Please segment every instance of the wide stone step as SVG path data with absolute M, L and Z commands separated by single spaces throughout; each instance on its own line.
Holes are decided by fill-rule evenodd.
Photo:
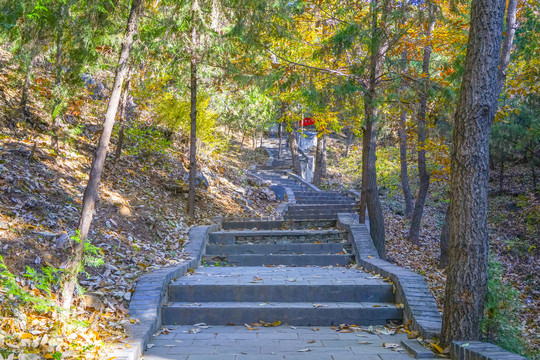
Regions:
M 314 214 L 288 214 L 284 215 L 284 219 L 289 220 L 301 220 L 299 219 L 306 220 L 316 221 L 327 220 L 337 220 L 337 214 L 340 212 L 334 212 L 336 213 Z
M 358 208 L 358 204 L 354 203 L 350 203 L 346 204 L 296 204 L 289 207 L 288 211 L 309 211 L 330 210 L 353 209 Z
M 254 266 L 284 265 L 287 266 L 342 266 L 350 264 L 354 259 L 353 255 L 347 254 L 275 254 L 271 255 L 263 254 L 239 254 L 235 255 L 216 255 L 203 257 L 205 264 L 212 265 Z
M 162 325 L 179 325 L 201 323 L 213 325 L 220 325 L 231 324 L 238 325 L 264 321 L 269 323 L 280 321 L 284 324 L 299 326 L 324 326 L 339 325 L 344 323 L 362 326 L 373 325 L 383 325 L 391 321 L 398 321 L 402 319 L 402 310 L 391 303 L 334 302 L 323 302 L 319 303 L 309 302 L 263 302 L 205 302 L 201 303 L 185 302 L 173 302 L 162 308 Z
M 358 206 L 358 204 L 356 203 L 351 202 L 351 200 L 308 200 L 310 201 L 296 199 L 296 204 L 299 205 L 353 205 Z
M 318 191 L 311 190 L 307 191 L 300 192 L 296 195 L 301 196 L 347 196 L 347 194 L 346 193 L 330 191 Z
M 332 228 L 337 226 L 337 222 L 336 219 L 322 220 L 306 220 L 302 219 L 292 220 L 269 220 L 265 221 L 261 220 L 238 219 L 236 220 L 231 220 L 223 221 L 222 226 L 222 230 L 236 230 L 247 229 L 266 230 L 281 229 L 285 228 L 293 230 L 299 230 L 315 228 Z
M 250 284 L 239 284 L 226 281 L 222 284 L 195 284 L 179 281 L 169 284 L 168 298 L 170 302 L 196 302 L 196 303 L 217 301 L 225 302 L 295 302 L 392 302 L 394 298 L 392 285 L 387 283 L 381 284 L 375 284 L 367 281 L 362 284 L 343 284 L 339 285 L 331 284 L 313 285 L 302 283 L 288 282 L 284 283 L 270 280 L 254 281 Z
M 336 254 L 344 251 L 349 252 L 351 248 L 351 244 L 331 243 L 312 244 L 300 243 L 294 244 L 267 244 L 245 245 L 219 245 L 207 244 L 205 255 L 225 255 L 248 254 Z
M 209 244 L 231 245 L 234 244 L 273 244 L 296 243 L 313 243 L 318 242 L 322 243 L 343 242 L 347 240 L 347 233 L 340 230 L 259 230 L 255 231 L 251 230 L 245 230 L 243 231 L 222 231 L 210 233 L 209 238 Z

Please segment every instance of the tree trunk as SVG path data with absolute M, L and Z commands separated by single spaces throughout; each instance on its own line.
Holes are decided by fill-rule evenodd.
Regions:
M 516 27 L 517 27 L 516 22 L 517 0 L 509 0 L 507 9 L 506 10 L 506 33 L 499 58 L 499 67 L 497 75 L 497 97 L 500 96 L 504 83 L 506 75 L 506 70 L 509 63 L 513 40 L 515 35 Z M 445 268 L 448 264 L 448 259 L 450 219 L 449 212 L 451 207 L 448 207 L 447 212 L 441 234 L 440 243 L 441 255 L 440 266 Z M 495 170 L 495 164 L 493 156 L 489 155 L 489 169 Z
M 367 134 L 366 126 L 364 125 L 362 135 L 362 174 L 361 181 L 362 179 L 361 192 L 361 197 L 359 207 L 359 222 L 363 224 L 366 222 L 366 213 L 367 205 L 366 201 L 368 181 L 368 170 L 367 163 L 368 165 L 369 143 L 369 138 Z
M 143 7 L 143 0 L 133 0 L 130 13 L 127 24 L 125 37 L 123 41 L 117 68 L 113 87 L 107 108 L 101 136 L 93 161 L 88 182 L 83 199 L 82 212 L 79 220 L 78 231 L 78 235 L 79 241 L 75 243 L 73 255 L 65 267 L 65 276 L 62 291 L 62 307 L 68 311 L 72 303 L 73 295 L 78 274 L 81 268 L 84 255 L 85 244 L 93 216 L 93 212 L 98 195 L 99 185 L 110 139 L 119 103 L 123 82 L 127 72 L 129 56 L 133 45 L 133 38 L 137 30 L 137 23 Z
M 240 150 L 242 150 L 244 145 L 245 138 L 247 130 L 242 133 L 242 138 L 240 148 Z
M 53 104 L 51 111 L 52 127 L 51 125 L 52 135 L 52 139 L 54 148 L 58 153 L 58 146 L 60 127 L 60 121 L 61 117 L 57 108 L 61 107 L 62 101 L 60 91 L 62 80 L 63 45 L 64 22 L 67 15 L 68 5 L 69 4 L 65 3 L 61 5 L 60 18 L 56 40 L 55 72 L 55 80 L 52 92 L 54 97 Z
M 419 244 L 420 231 L 421 221 L 423 214 L 425 203 L 429 188 L 430 177 L 427 171 L 426 162 L 426 120 L 428 93 L 428 89 L 430 85 L 429 76 L 429 68 L 432 49 L 431 43 L 431 39 L 435 24 L 434 9 L 432 4 L 428 2 L 428 13 L 429 21 L 427 37 L 428 37 L 428 43 L 424 48 L 422 71 L 423 76 L 422 89 L 420 97 L 420 107 L 418 115 L 417 124 L 418 150 L 417 156 L 419 176 L 420 181 L 418 194 L 414 208 L 412 217 L 410 230 L 408 236 L 408 240 L 414 244 Z
M 403 110 L 400 117 L 399 123 L 398 134 L 399 138 L 400 160 L 400 173 L 402 189 L 404 197 L 405 207 L 405 213 L 406 217 L 410 219 L 412 217 L 413 207 L 413 199 L 409 183 L 408 174 L 407 151 L 407 138 L 405 124 L 407 111 Z
M 469 37 L 460 94 L 454 119 L 453 146 L 451 154 L 449 262 L 445 295 L 442 333 L 443 347 L 453 340 L 478 340 L 481 336 L 481 322 L 487 286 L 487 267 L 489 242 L 487 224 L 487 191 L 489 176 L 489 144 L 490 132 L 496 110 L 498 82 L 497 78 L 505 4 L 505 0 L 473 0 L 471 6 L 470 26 Z
M 316 148 L 315 165 L 315 169 L 313 177 L 313 185 L 319 187 L 321 183 L 322 173 L 323 151 L 323 135 L 321 134 L 317 134 L 317 144 Z
M 279 141 L 278 148 L 278 159 L 281 159 L 282 147 L 282 124 L 283 123 L 279 122 L 278 127 L 278 143 Z
M 327 140 L 327 136 L 325 133 L 323 136 L 323 147 L 322 152 L 321 171 L 321 178 L 322 178 L 326 177 L 327 171 L 327 146 L 326 148 Z
M 197 61 L 193 55 L 190 63 L 191 73 L 190 89 L 191 97 L 191 108 L 190 117 L 191 121 L 190 126 L 190 145 L 189 160 L 190 166 L 188 187 L 189 185 L 188 202 L 188 214 L 191 218 L 195 218 L 195 188 L 197 168 L 196 152 L 197 150 L 197 138 L 196 134 L 197 118 Z
M 119 135 L 114 158 L 116 162 L 121 156 L 123 146 L 124 138 L 124 130 L 126 119 L 126 110 L 127 104 L 129 97 L 131 78 L 131 66 L 127 74 L 126 78 L 126 82 L 122 96 L 120 106 L 120 110 L 119 117 L 121 124 L 119 131 Z
M 301 176 L 301 167 L 299 155 L 298 150 L 298 145 L 296 137 L 297 122 L 293 122 L 291 126 L 292 128 L 288 135 L 289 144 L 292 160 L 293 172 L 298 175 Z
M 531 173 L 533 188 L 532 186 L 533 191 L 536 191 L 537 185 L 537 180 L 535 166 L 535 161 L 534 157 L 531 157 L 530 161 L 531 169 Z
M 506 10 L 506 27 L 504 33 L 505 34 L 503 42 L 499 59 L 499 67 L 497 77 L 498 81 L 497 86 L 497 96 L 499 96 L 504 86 L 506 78 L 506 72 L 510 59 L 513 41 L 517 27 L 516 21 L 517 5 L 517 0 L 508 0 L 508 6 Z
M 440 242 L 440 249 L 441 255 L 440 253 L 439 268 L 446 268 L 448 265 L 448 256 L 449 242 L 450 220 L 450 206 L 448 206 L 446 210 L 443 226 L 441 231 Z
M 25 121 L 30 117 L 30 113 L 28 109 L 28 105 L 29 93 L 31 83 L 34 69 L 34 65 L 38 58 L 38 54 L 31 54 L 31 59 L 27 67 L 26 72 L 25 80 L 23 84 L 21 98 L 19 106 Z
M 499 187 L 498 192 L 501 193 L 502 193 L 503 189 L 504 171 L 505 167 L 504 164 L 504 160 L 501 160 L 500 163 L 499 180 Z
M 348 158 L 350 153 L 350 149 L 353 141 L 354 139 L 354 132 L 351 130 L 349 130 L 347 136 L 346 149 L 345 153 L 345 157 Z
M 366 123 L 366 127 L 364 136 L 368 146 L 367 162 L 362 164 L 366 171 L 367 177 L 363 181 L 363 187 L 366 180 L 365 193 L 365 198 L 369 216 L 370 226 L 370 233 L 376 247 L 379 255 L 382 259 L 386 259 L 385 240 L 385 228 L 381 202 L 379 198 L 377 181 L 376 166 L 376 148 L 377 136 L 376 123 L 378 115 L 377 94 L 378 83 L 382 75 L 385 58 L 388 47 L 388 40 L 385 36 L 381 27 L 385 25 L 387 8 L 386 3 L 382 12 L 381 24 L 378 24 L 378 0 L 372 1 L 372 25 L 370 71 L 369 84 L 364 96 L 364 104 Z

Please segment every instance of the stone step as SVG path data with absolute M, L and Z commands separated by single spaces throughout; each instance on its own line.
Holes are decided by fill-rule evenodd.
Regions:
M 222 230 L 231 230 L 252 229 L 265 230 L 282 229 L 284 228 L 294 230 L 298 230 L 316 228 L 332 228 L 337 226 L 337 222 L 336 219 L 324 220 L 306 220 L 302 219 L 292 220 L 266 220 L 268 221 L 260 220 L 239 219 L 235 220 L 227 220 L 222 222 Z
M 347 233 L 340 230 L 256 230 L 245 230 L 243 231 L 218 231 L 209 234 L 209 244 L 231 245 L 234 244 L 272 244 L 295 243 L 313 243 L 317 241 L 323 243 L 335 242 L 340 243 L 347 240 Z
M 216 325 L 232 324 L 236 325 L 249 324 L 261 321 L 270 322 L 281 321 L 282 324 L 288 324 L 298 326 L 324 326 L 339 325 L 344 323 L 362 326 L 375 325 L 383 325 L 390 321 L 400 321 L 402 317 L 402 310 L 390 303 L 334 302 L 317 303 L 307 302 L 271 302 L 267 303 L 253 302 L 205 302 L 201 303 L 183 302 L 176 302 L 162 308 L 162 325 L 179 325 L 201 323 Z
M 337 220 L 338 212 L 334 213 L 320 214 L 293 214 L 289 215 L 289 214 L 284 215 L 284 219 L 287 220 L 310 220 L 314 221 L 327 220 Z
M 204 263 L 208 265 L 218 265 L 249 266 L 265 266 L 274 265 L 297 266 L 332 266 L 341 265 L 339 266 L 349 265 L 353 260 L 355 256 L 348 254 L 281 254 L 277 255 L 259 254 L 239 254 L 235 255 L 215 255 L 203 257 Z
M 342 192 L 328 191 L 318 191 L 310 190 L 308 191 L 304 191 L 297 194 L 299 196 L 348 196 L 347 194 Z
M 309 243 L 297 243 L 293 244 L 267 244 L 245 245 L 219 245 L 207 244 L 205 254 L 208 255 L 225 255 L 248 254 L 336 254 L 345 251 L 350 252 L 352 244 L 332 243 L 311 244 Z
M 288 209 L 288 211 L 312 211 L 329 210 L 354 209 L 358 208 L 358 204 L 354 203 L 349 203 L 347 204 L 299 204 L 291 205 Z
M 285 283 L 269 280 L 247 284 L 239 284 L 232 281 L 237 279 L 224 278 L 222 284 L 193 284 L 192 282 L 179 280 L 170 284 L 168 288 L 168 302 L 186 302 L 197 303 L 217 301 L 222 302 L 329 302 L 366 302 L 381 303 L 394 301 L 393 287 L 390 283 L 378 284 L 366 281 L 362 284 L 331 284 L 313 285 L 302 283 L 289 282 Z
M 351 201 L 356 201 L 356 199 L 342 195 L 319 195 L 310 196 L 298 195 L 298 191 L 295 192 L 295 197 L 298 199 L 312 200 L 325 199 L 346 200 Z
M 347 199 L 337 200 L 333 199 L 333 200 L 318 199 L 308 200 L 300 199 L 296 199 L 296 204 L 305 205 L 314 205 L 325 204 L 346 205 L 357 205 L 359 204 L 353 201 L 355 200 Z

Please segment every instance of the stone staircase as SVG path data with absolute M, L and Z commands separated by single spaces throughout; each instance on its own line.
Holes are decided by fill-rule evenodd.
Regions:
M 218 325 L 232 324 L 239 325 L 261 321 L 272 323 L 276 321 L 297 326 L 328 326 L 346 323 L 361 325 L 379 325 L 402 320 L 402 310 L 395 305 L 392 284 L 354 267 L 346 267 L 354 258 L 345 232 L 335 229 L 307 230 L 299 228 L 335 225 L 335 221 L 331 222 L 301 221 L 275 221 L 271 224 L 261 221 L 233 222 L 224 222 L 222 227 L 226 230 L 211 233 L 204 257 L 206 266 L 199 268 L 192 274 L 173 281 L 168 288 L 168 300 L 162 311 L 162 321 L 164 325 L 204 323 Z
M 199 268 L 195 273 L 172 282 L 169 286 L 167 303 L 162 310 L 162 321 L 163 325 L 204 323 L 216 325 L 279 321 L 297 326 L 326 326 L 350 323 L 361 325 L 379 325 L 402 320 L 402 310 L 394 304 L 393 285 L 351 266 L 355 261 L 351 243 L 346 232 L 337 228 L 338 213 L 355 213 L 358 208 L 357 200 L 345 193 L 322 191 L 285 170 L 291 166 L 290 154 L 286 148 L 280 160 L 273 160 L 271 169 L 259 168 L 253 175 L 275 187 L 286 189 L 289 205 L 282 220 L 236 220 L 222 221 L 220 230 L 210 233 L 203 257 L 204 267 Z M 278 152 L 271 148 L 268 153 Z

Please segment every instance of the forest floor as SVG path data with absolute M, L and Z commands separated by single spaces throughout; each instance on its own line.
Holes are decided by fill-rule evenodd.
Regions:
M 267 188 L 254 185 L 243 175 L 250 165 L 267 162 L 266 152 L 241 146 L 233 136 L 221 141 L 219 151 L 202 149 L 199 160 L 209 187 L 199 186 L 197 190 L 197 207 L 195 220 L 186 217 L 187 187 L 182 180 L 187 162 L 187 143 L 174 138 L 171 145 L 158 151 L 145 149 L 143 141 L 139 138 L 128 139 L 123 156 L 118 160 L 108 157 L 100 189 L 100 194 L 89 236 L 96 251 L 87 257 L 84 271 L 79 278 L 81 287 L 72 318 L 66 322 L 59 318 L 59 312 L 54 310 L 59 303 L 59 275 L 71 249 L 81 209 L 82 199 L 99 133 L 100 116 L 72 117 L 64 128 L 57 148 L 54 144 L 47 123 L 42 120 L 43 109 L 38 99 L 34 99 L 33 118 L 24 120 L 12 108 L 14 101 L 3 101 L 0 119 L 0 357 L 25 352 L 29 358 L 102 358 L 107 345 L 125 338 L 123 325 L 131 321 L 126 315 L 129 301 L 137 280 L 142 274 L 183 261 L 182 249 L 191 226 L 211 223 L 214 216 L 258 217 L 275 215 L 276 202 L 274 194 Z M 98 113 L 105 105 L 101 102 L 93 109 L 81 109 L 82 114 Z M 168 137 L 159 129 L 152 129 L 153 136 Z M 4 99 L 10 99 L 9 89 L 3 88 Z
M 515 165 L 506 171 L 502 192 L 498 191 L 498 178 L 496 173 L 491 173 L 488 217 L 492 260 L 502 263 L 502 283 L 510 285 L 519 292 L 518 297 L 520 336 L 526 340 L 531 356 L 540 356 L 540 258 L 540 195 L 532 191 L 531 178 L 528 169 Z M 439 244 L 440 233 L 448 203 L 447 186 L 444 182 L 432 183 L 424 211 L 419 247 L 407 241 L 410 220 L 405 217 L 399 174 L 399 155 L 397 145 L 379 147 L 378 163 L 378 177 L 386 227 L 387 253 L 390 261 L 423 275 L 442 312 L 446 273 L 439 266 L 440 249 Z M 360 149 L 353 146 L 349 158 L 344 158 L 345 148 L 344 140 L 331 137 L 328 141 L 328 175 L 323 187 L 329 189 L 360 188 L 361 181 L 360 172 Z M 409 165 L 409 176 L 413 192 L 417 186 L 415 165 Z M 510 308 L 513 304 L 499 304 L 503 308 Z M 414 164 L 415 159 L 411 159 L 409 164 Z

